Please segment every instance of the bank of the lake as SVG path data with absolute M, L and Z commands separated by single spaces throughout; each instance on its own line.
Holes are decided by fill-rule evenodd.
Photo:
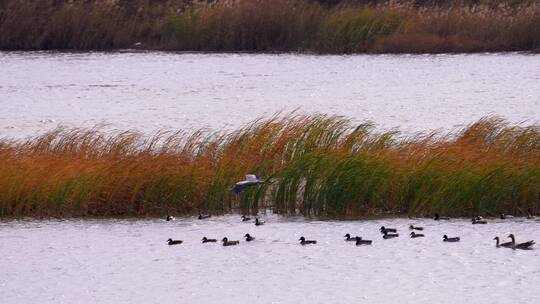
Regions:
M 210 52 L 291 52 L 337 54 L 364 53 L 432 53 L 526 51 L 537 52 L 540 48 L 540 7 L 538 1 L 521 0 L 483 1 L 421 1 L 411 0 L 393 1 L 271 0 L 201 1 L 172 0 L 168 1 L 52 1 L 9 0 L 0 2 L 0 50 L 110 50 L 132 48 L 151 50 L 197 51 Z

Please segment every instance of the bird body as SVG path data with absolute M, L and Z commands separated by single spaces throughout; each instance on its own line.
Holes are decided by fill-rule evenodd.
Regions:
M 245 234 L 244 238 L 245 238 L 247 239 L 245 240 L 249 242 L 255 240 L 255 237 L 251 236 L 248 232 L 247 234 Z
M 227 237 L 222 238 L 223 246 L 234 246 L 239 244 L 239 241 L 229 241 Z
M 434 220 L 438 221 L 441 220 L 450 220 L 450 218 L 448 217 L 439 216 L 439 214 L 437 213 L 435 213 L 434 218 Z
M 458 242 L 460 241 L 460 237 L 451 237 L 451 238 L 446 235 L 444 235 L 443 238 L 443 242 Z
M 264 221 L 260 221 L 257 217 L 255 220 L 255 225 L 257 226 L 264 225 L 265 222 Z
M 353 236 L 352 238 L 348 232 L 344 237 L 345 237 L 345 241 L 356 241 L 359 237 L 357 236 L 353 238 Z M 360 238 L 361 240 L 361 237 Z
M 424 237 L 424 234 L 418 234 L 413 231 L 410 233 L 411 238 Z
M 397 231 L 397 229 L 393 228 L 386 228 L 385 226 L 381 226 L 380 231 L 382 233 L 387 232 L 396 233 Z
M 264 183 L 266 181 L 264 181 L 260 179 L 255 175 L 253 174 L 249 174 L 245 176 L 245 180 L 237 182 L 232 189 L 232 191 L 238 194 L 248 187 Z
M 410 224 L 409 229 L 414 230 L 422 230 L 425 228 L 421 227 L 411 225 Z
M 170 237 L 167 241 L 168 245 L 176 245 L 181 244 L 184 242 L 181 240 L 172 240 Z
M 172 216 L 170 215 L 167 215 L 166 220 L 167 221 L 172 221 L 176 219 Z
M 515 236 L 513 234 L 509 234 L 509 236 L 507 237 L 511 238 L 511 244 L 512 244 L 511 248 L 515 250 L 515 249 L 530 250 L 535 243 L 533 240 L 527 242 L 521 243 L 516 244 L 515 240 Z
M 389 232 L 385 230 L 383 233 L 383 239 L 388 239 L 392 238 L 399 237 L 399 234 L 395 233 L 389 233 Z
M 215 239 L 209 239 L 205 237 L 202 238 L 202 243 L 217 242 L 217 240 Z
M 508 219 L 513 218 L 513 216 L 508 214 L 501 213 L 500 215 L 500 219 Z
M 207 215 L 203 214 L 199 214 L 198 219 L 200 220 L 209 218 L 212 216 L 209 214 L 205 214 Z
M 301 236 L 299 240 L 301 245 L 314 244 L 318 243 L 317 242 L 316 240 L 306 240 L 305 237 Z
M 366 245 L 370 245 L 372 244 L 372 240 L 364 240 L 360 237 L 357 236 L 356 239 L 356 246 Z
M 472 220 L 472 224 L 487 224 L 487 221 L 486 220 L 473 218 Z
M 247 217 L 244 215 L 242 215 L 242 221 L 244 222 L 252 220 L 250 219 L 252 218 Z
M 500 240 L 498 236 L 497 236 L 493 239 L 496 240 L 496 247 L 498 248 L 502 247 L 507 248 L 511 248 L 512 246 L 512 242 L 499 243 Z

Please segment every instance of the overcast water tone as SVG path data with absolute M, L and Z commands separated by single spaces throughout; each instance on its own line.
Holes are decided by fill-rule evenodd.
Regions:
M 473 225 L 467 220 L 442 221 L 401 219 L 354 221 L 315 221 L 269 215 L 265 226 L 256 227 L 251 223 L 244 223 L 236 216 L 215 217 L 202 221 L 190 218 L 169 222 L 160 219 L 134 220 L 0 220 L 0 303 L 384 303 L 540 303 L 540 249 L 528 251 L 495 248 L 493 237 L 498 235 L 506 242 L 508 233 L 514 233 L 519 241 L 540 240 L 540 221 L 516 218 L 510 221 L 492 220 L 486 225 Z M 434 130 L 455 131 L 487 115 L 498 115 L 514 123 L 533 124 L 540 120 L 540 56 L 523 54 L 426 55 L 365 55 L 343 56 L 225 54 L 183 54 L 156 52 L 84 53 L 0 52 L 0 137 L 22 138 L 41 134 L 58 126 L 87 127 L 105 123 L 104 130 L 139 130 L 148 134 L 160 129 L 192 129 L 233 130 L 260 116 L 269 116 L 278 111 L 293 111 L 344 115 L 356 122 L 371 120 L 382 129 L 398 128 L 406 133 Z M 256 236 L 256 241 L 233 247 L 199 243 L 202 237 L 240 239 L 246 232 Z M 358 247 L 342 240 L 345 232 L 373 240 L 373 245 Z M 399 229 L 400 237 L 384 241 L 379 232 L 380 225 Z M 425 226 L 425 238 L 409 239 L 409 224 Z M 318 241 L 317 245 L 301 246 L 297 240 L 301 235 Z M 443 234 L 462 237 L 460 243 L 442 243 Z M 168 238 L 185 240 L 183 244 L 171 247 L 165 243 Z
M 540 250 L 515 250 L 495 247 L 494 235 L 506 240 L 509 233 L 515 233 L 518 241 L 540 240 L 540 221 L 517 218 L 510 220 L 489 220 L 488 225 L 472 225 L 469 220 L 436 221 L 429 219 L 399 219 L 356 221 L 317 221 L 269 216 L 265 225 L 256 227 L 253 223 L 243 223 L 237 215 L 199 220 L 192 218 L 167 222 L 163 220 L 76 220 L 54 221 L 0 221 L 0 287 L 3 304 L 28 303 L 389 303 L 538 303 L 540 299 Z M 226 235 L 231 240 L 240 240 L 239 246 L 225 247 L 218 243 L 200 244 L 203 236 L 220 239 Z M 357 247 L 353 242 L 345 242 L 343 236 L 347 233 L 373 240 L 373 245 Z M 381 225 L 398 229 L 400 236 L 395 239 L 383 240 L 379 231 Z M 424 226 L 425 238 L 409 239 L 409 224 Z M 318 241 L 317 245 L 301 246 L 297 241 L 301 235 Z M 442 243 L 443 234 L 462 237 L 459 243 Z M 165 244 L 168 238 L 184 240 L 184 244 L 173 246 Z M 249 244 L 241 239 L 246 232 L 256 237 Z
M 227 54 L 183 54 L 156 52 L 138 53 L 86 53 L 0 52 L 0 137 L 21 137 L 38 134 L 60 125 L 81 127 L 104 123 L 115 129 L 134 129 L 150 132 L 160 129 L 192 129 L 206 127 L 216 130 L 234 129 L 260 116 L 268 116 L 280 110 L 289 111 L 298 108 L 302 111 L 344 115 L 357 121 L 371 120 L 384 129 L 396 127 L 405 132 L 413 132 L 441 129 L 445 131 L 463 127 L 487 115 L 499 115 L 513 122 L 535 123 L 540 119 L 540 56 L 523 54 L 425 55 L 362 55 L 340 56 Z

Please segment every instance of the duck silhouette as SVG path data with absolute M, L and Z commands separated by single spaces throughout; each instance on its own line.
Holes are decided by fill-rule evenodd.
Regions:
M 385 230 L 384 232 L 383 230 L 383 239 L 388 239 L 392 238 L 399 237 L 399 234 L 395 233 L 389 233 L 389 232 Z
M 184 242 L 181 240 L 172 240 L 170 237 L 167 241 L 168 245 L 176 245 L 181 244 Z
M 511 248 L 515 250 L 515 249 L 528 250 L 532 249 L 532 248 L 535 243 L 533 240 L 527 242 L 516 244 L 515 240 L 515 236 L 513 234 L 509 234 L 508 237 L 511 238 L 511 242 L 512 244 Z
M 441 216 L 437 213 L 435 213 L 434 216 L 434 220 L 438 221 L 441 220 L 450 220 L 450 218 L 449 217 Z
M 205 237 L 202 238 L 202 243 L 217 242 L 217 240 L 215 239 L 209 239 Z
M 305 237 L 301 236 L 299 240 L 301 245 L 313 244 L 317 244 L 317 241 L 315 240 L 306 240 Z
M 199 214 L 198 218 L 199 220 L 206 219 L 211 217 L 211 215 L 209 214 L 203 215 L 205 214 Z
M 357 241 L 355 240 L 359 237 L 351 237 L 349 233 L 348 233 L 343 237 L 345 237 L 345 241 Z
M 227 237 L 222 238 L 223 246 L 234 246 L 239 244 L 239 241 L 235 240 L 237 241 L 229 241 Z
M 512 248 L 512 244 L 511 240 L 510 242 L 501 243 L 501 245 L 499 242 L 500 240 L 498 236 L 497 236 L 492 240 L 496 240 L 496 247 L 498 248 L 502 247 L 507 248 Z
M 357 236 L 356 239 L 356 246 L 366 245 L 370 245 L 372 244 L 372 240 L 364 240 L 360 237 Z
M 451 238 L 446 235 L 444 235 L 443 238 L 443 242 L 458 242 L 460 241 L 460 237 L 451 237 Z
M 381 226 L 380 228 L 380 232 L 383 233 L 386 231 L 387 232 L 392 233 L 396 233 L 397 231 L 397 229 L 393 228 L 386 228 L 385 226 Z

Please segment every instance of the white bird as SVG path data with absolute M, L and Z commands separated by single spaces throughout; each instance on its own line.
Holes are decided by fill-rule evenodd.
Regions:
M 241 192 L 246 188 L 252 186 L 264 183 L 264 180 L 259 179 L 256 175 L 252 174 L 248 174 L 247 176 L 246 174 L 245 180 L 237 182 L 233 188 L 232 191 L 233 191 L 237 194 Z

